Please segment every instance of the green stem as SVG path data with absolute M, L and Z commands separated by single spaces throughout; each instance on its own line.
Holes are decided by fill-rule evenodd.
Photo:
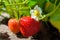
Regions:
M 39 19 L 42 20 L 45 18 L 50 16 L 54 14 L 55 11 L 59 8 L 60 4 L 60 2 L 57 7 L 55 8 L 57 9 L 55 9 L 51 12 L 45 15 L 41 18 Z
M 18 4 L 15 3 L 13 4 L 7 4 L 10 5 L 22 5 L 24 3 L 16 3 Z
M 58 0 L 55 0 L 55 6 L 57 2 L 57 1 Z
M 60 4 L 60 2 L 57 7 L 55 8 L 57 9 L 55 9 L 51 12 L 46 15 L 46 17 L 48 17 L 54 14 L 55 11 L 59 8 Z
M 15 10 L 14 15 L 17 20 L 19 19 L 18 16 L 18 8 L 16 6 L 18 5 L 13 5 L 15 6 Z M 13 4 L 17 4 L 15 0 L 13 2 Z
M 13 18 L 12 14 L 13 12 L 12 8 L 10 7 L 12 6 L 9 6 L 11 11 L 11 14 L 9 11 L 10 16 Z M 10 5 L 10 1 L 9 0 L 5 1 L 8 2 Z M 9 5 L 6 5 L 6 9 L 7 7 Z M 8 9 L 5 10 L 8 11 Z
M 25 1 L 20 3 L 8 4 L 6 5 L 12 5 L 10 6 L 15 5 L 22 5 L 26 3 L 28 1 L 26 0 Z M 8 0 L 8 2 L 9 2 L 9 1 Z
M 55 0 L 55 2 L 54 9 L 55 9 L 57 1 L 58 0 Z
M 46 0 L 46 2 L 51 2 L 48 0 Z
M 22 3 L 24 4 L 29 0 L 26 0 Z

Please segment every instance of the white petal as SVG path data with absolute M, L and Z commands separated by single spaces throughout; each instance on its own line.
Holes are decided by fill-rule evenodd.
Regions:
M 37 4 L 34 8 L 34 10 L 38 10 L 41 16 L 43 15 L 41 15 L 42 11 L 42 10 Z
M 39 20 L 38 17 L 37 17 L 33 15 L 33 16 L 30 17 L 38 21 Z
M 38 10 L 41 14 L 42 12 L 42 10 L 39 6 Z
M 38 5 L 37 4 L 34 8 L 35 10 L 38 9 Z
M 31 17 L 38 21 L 39 19 L 39 17 L 37 17 L 34 13 L 35 10 L 38 10 L 40 14 L 41 15 L 38 15 L 42 17 L 42 11 L 40 7 L 39 8 L 37 4 L 34 8 L 35 9 L 30 11 Z
M 34 13 L 34 10 L 30 10 L 30 14 Z

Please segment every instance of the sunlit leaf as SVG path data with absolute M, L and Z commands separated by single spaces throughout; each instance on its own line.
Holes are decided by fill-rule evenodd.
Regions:
M 37 2 L 35 1 L 31 1 L 33 0 L 29 1 L 27 5 L 31 7 L 35 5 Z
M 43 10 L 46 0 L 37 0 L 37 3 Z
M 53 7 L 57 5 L 50 3 L 52 2 L 50 2 L 46 4 L 45 7 L 45 11 L 48 13 L 54 10 L 55 8 Z
M 56 11 L 57 12 L 53 12 L 55 13 L 50 17 L 50 23 L 60 31 L 60 9 L 59 7 Z

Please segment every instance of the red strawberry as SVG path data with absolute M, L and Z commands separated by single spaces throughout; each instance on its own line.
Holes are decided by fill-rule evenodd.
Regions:
M 37 21 L 30 17 L 26 16 L 24 17 L 22 17 L 19 21 L 20 26 L 20 30 L 22 34 L 24 37 L 28 37 L 33 35 L 37 33 L 40 29 L 40 25 L 39 21 Z
M 15 19 L 10 19 L 8 22 L 8 26 L 10 30 L 14 33 L 18 33 L 19 31 L 19 25 L 17 20 Z

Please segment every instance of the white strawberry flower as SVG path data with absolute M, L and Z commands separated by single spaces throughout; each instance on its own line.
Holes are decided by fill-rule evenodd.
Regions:
M 41 18 L 42 16 L 42 11 L 40 7 L 39 8 L 37 4 L 34 8 L 35 9 L 30 10 L 31 17 L 38 21 L 40 16 Z

